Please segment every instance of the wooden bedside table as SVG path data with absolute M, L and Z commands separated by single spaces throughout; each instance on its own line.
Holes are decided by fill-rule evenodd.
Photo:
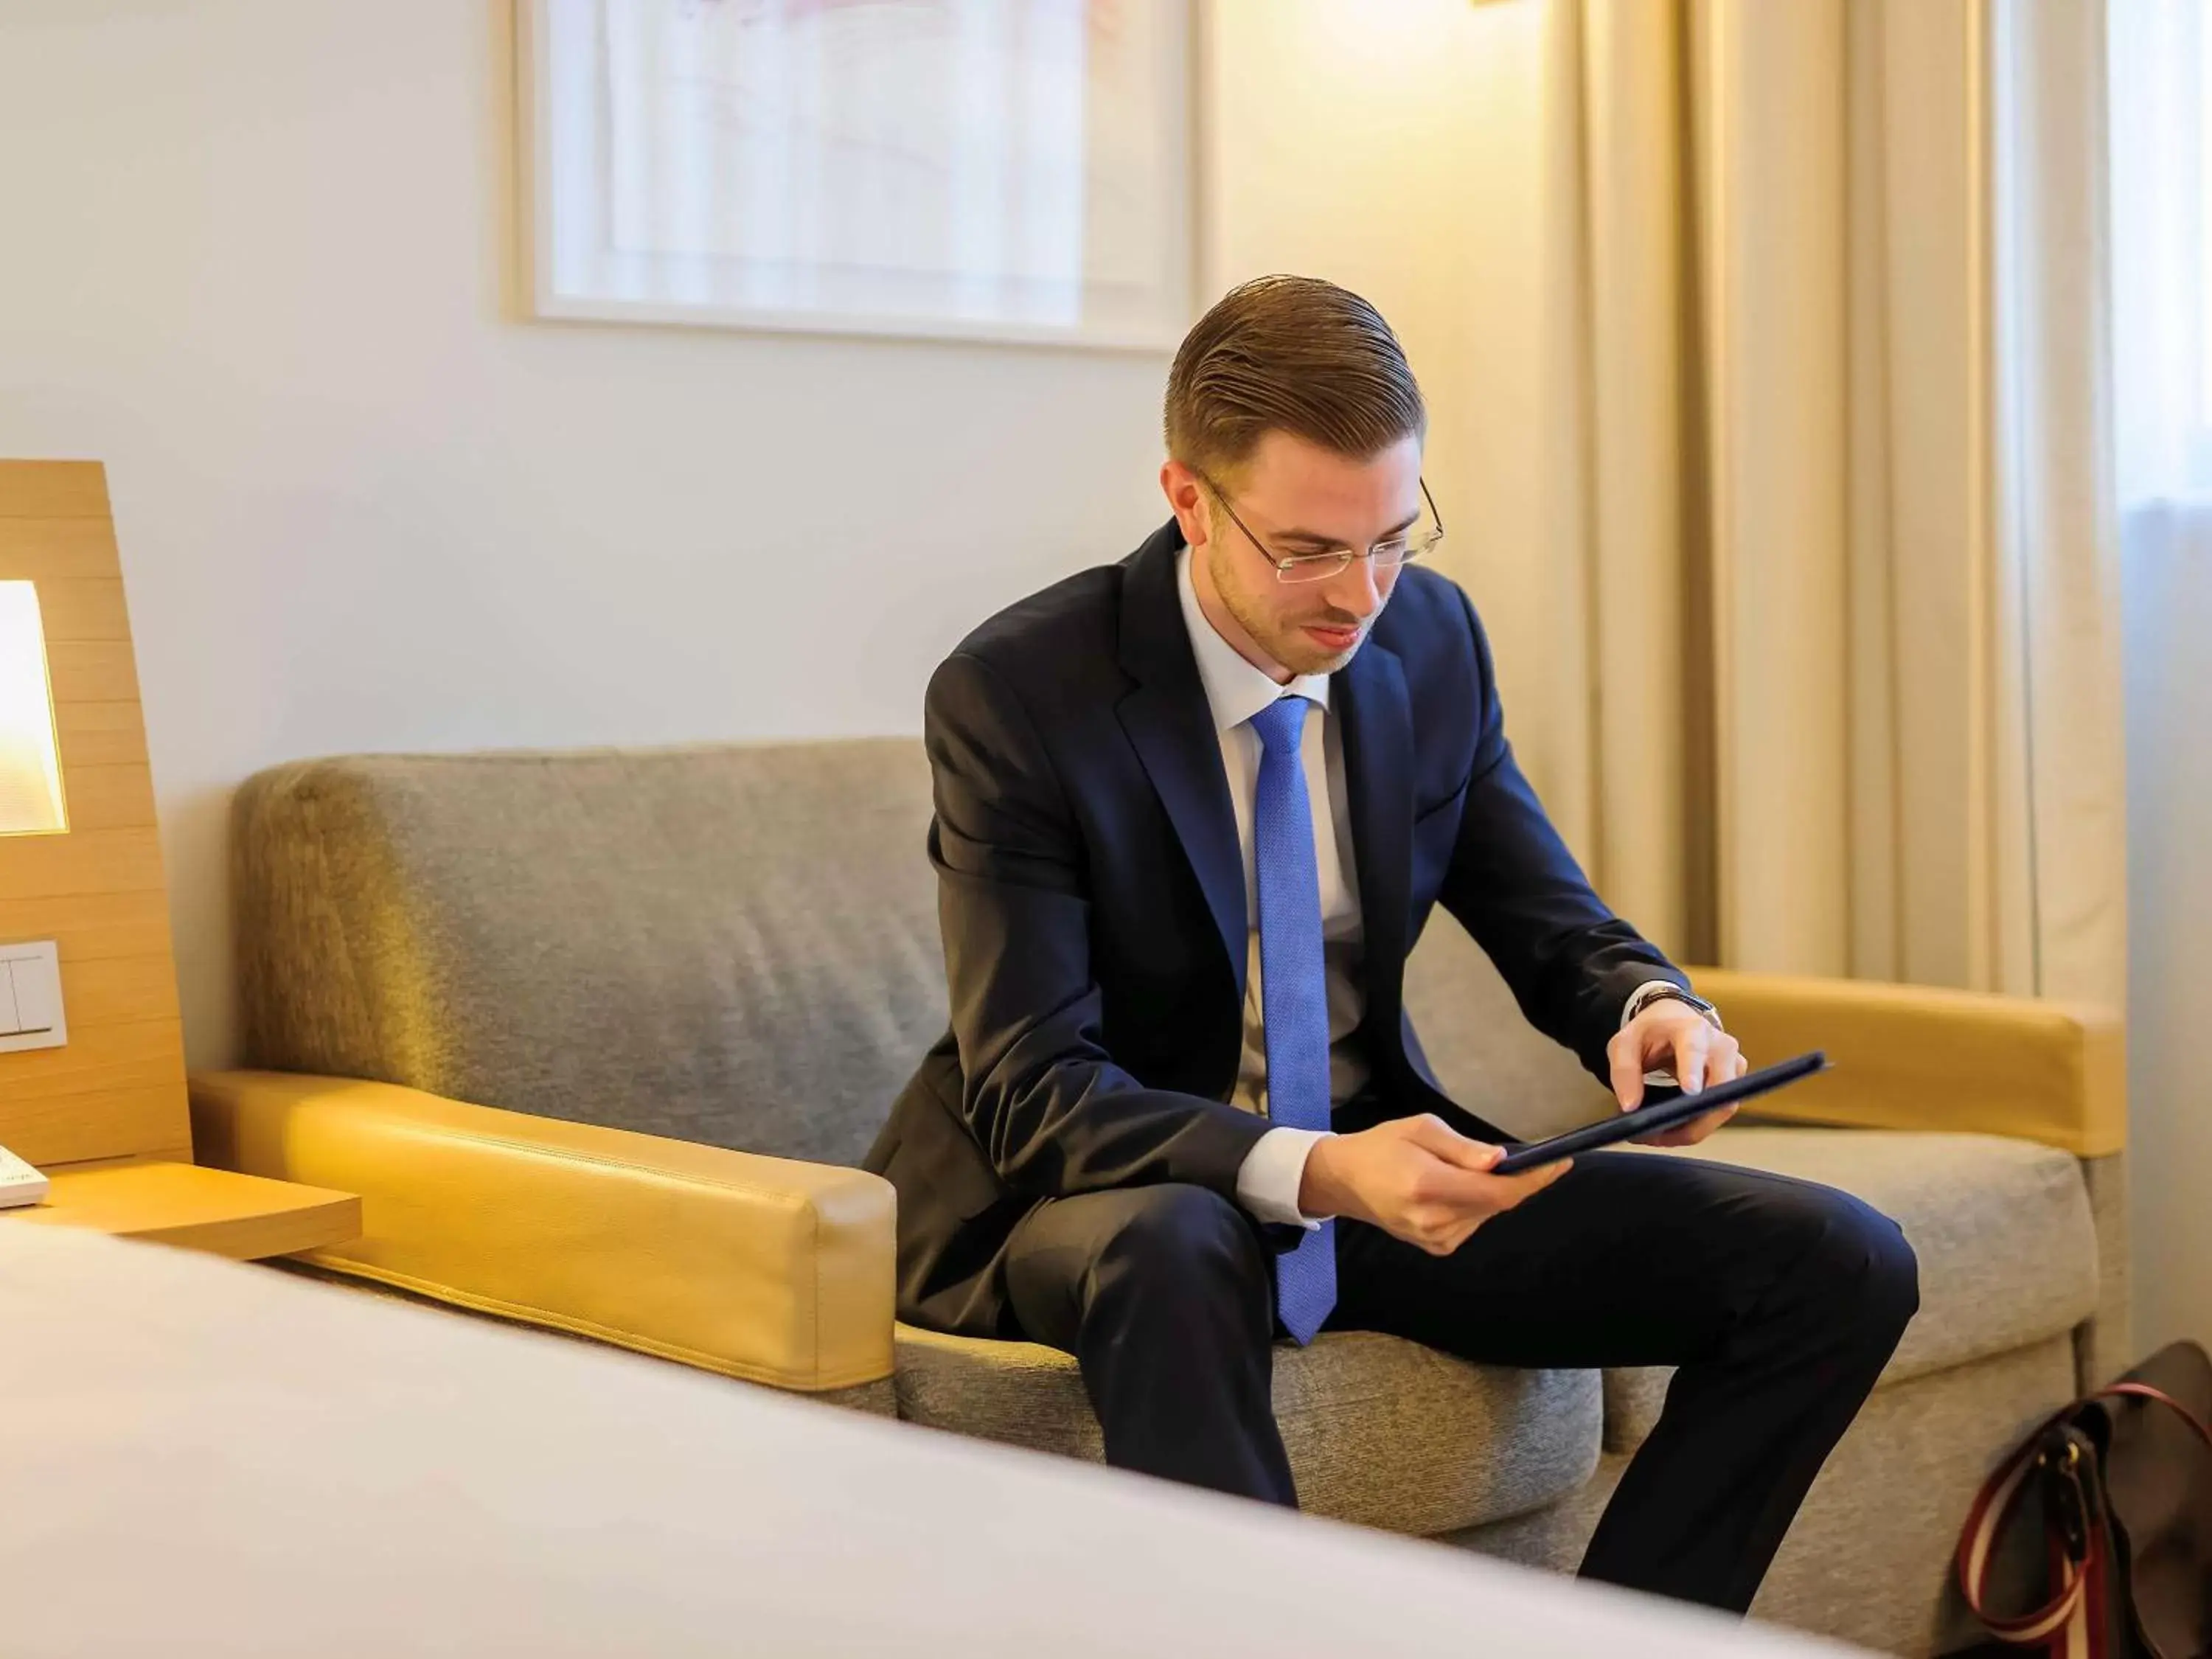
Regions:
M 177 1162 L 151 1161 L 46 1171 L 52 1188 L 40 1205 L 0 1212 L 0 1227 L 40 1224 L 79 1227 L 246 1261 L 286 1255 L 351 1240 L 361 1232 L 361 1201 L 353 1194 Z
M 0 461 L 0 574 L 15 616 L 33 618 L 35 688 L 49 707 L 30 726 L 31 754 L 44 756 L 46 783 L 58 783 L 54 814 L 0 815 L 0 945 L 10 947 L 0 1062 L 0 1145 L 46 1173 L 52 1188 L 43 1205 L 0 1212 L 0 1247 L 9 1227 L 75 1226 L 243 1259 L 293 1254 L 358 1237 L 362 1208 L 357 1196 L 196 1165 L 187 1108 L 180 1007 L 155 806 L 122 572 L 104 472 L 98 462 Z M 26 962 L 46 970 L 27 982 L 18 976 Z

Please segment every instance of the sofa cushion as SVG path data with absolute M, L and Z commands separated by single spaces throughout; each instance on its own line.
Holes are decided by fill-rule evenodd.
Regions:
M 464 1101 L 781 1156 L 856 1164 L 946 1013 L 933 877 L 924 852 L 931 789 L 921 746 L 909 738 L 659 750 L 358 757 L 294 764 L 258 775 L 239 793 L 234 838 L 243 1024 L 250 1064 L 391 1082 Z
M 1274 1405 L 1304 1509 L 1339 1519 L 1424 1536 L 1521 1514 L 1553 1502 L 1581 1485 L 1595 1468 L 1601 1426 L 1598 1377 L 1588 1371 L 1532 1371 L 1474 1365 L 1387 1335 L 1346 1332 L 1324 1335 L 1305 1350 L 1279 1344 L 1273 1375 Z M 902 1325 L 897 1331 L 896 1382 L 901 1416 L 916 1423 L 1092 1462 L 1103 1461 L 1100 1433 L 1073 1357 L 1039 1345 L 944 1335 Z
M 2035 1143 L 1988 1136 L 1747 1125 L 1730 1127 L 1696 1149 L 1644 1155 L 1698 1157 L 1818 1182 L 1850 1192 L 1898 1221 L 1921 1260 L 1922 1306 L 1882 1378 L 1885 1385 L 2021 1348 L 2066 1332 L 2094 1313 L 2100 1264 L 2087 1194 L 2076 1159 Z M 1656 1419 L 1671 1370 L 1653 1368 L 1610 1371 L 1605 1382 L 1607 1449 L 1626 1449 L 1639 1444 Z

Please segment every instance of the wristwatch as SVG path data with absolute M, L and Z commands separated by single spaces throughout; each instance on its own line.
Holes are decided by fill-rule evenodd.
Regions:
M 1670 981 L 1654 981 L 1638 988 L 1632 995 L 1632 1018 L 1654 1002 L 1667 1000 L 1680 1001 L 1693 1008 L 1717 1030 L 1724 1030 L 1723 1023 L 1714 1005 Z

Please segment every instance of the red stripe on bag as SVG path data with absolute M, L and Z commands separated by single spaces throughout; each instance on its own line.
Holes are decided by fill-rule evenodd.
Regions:
M 2134 1397 L 2164 1404 L 2181 1417 L 2209 1447 L 2212 1447 L 2212 1429 L 2187 1407 L 2163 1391 L 2151 1385 L 2136 1382 L 2119 1382 L 2096 1391 L 2087 1397 L 2092 1400 L 2117 1397 Z
M 1961 1589 L 1969 1607 L 1999 1641 L 2023 1647 L 2047 1644 L 2054 1656 L 2069 1654 L 2069 1644 L 2061 1631 L 2083 1610 L 2089 1576 L 2087 1560 L 2080 1571 L 2060 1553 L 2062 1570 L 2054 1574 L 2061 1587 L 2045 1605 L 2022 1614 L 2000 1618 L 1987 1612 L 1984 1603 L 1987 1577 L 1997 1542 L 2015 1506 L 2029 1465 L 2039 1455 L 2040 1437 L 2069 1414 L 2063 1411 L 2052 1416 L 1986 1480 L 1972 1502 L 1956 1559 Z M 2096 1545 L 2092 1537 L 2088 1561 L 2096 1559 Z

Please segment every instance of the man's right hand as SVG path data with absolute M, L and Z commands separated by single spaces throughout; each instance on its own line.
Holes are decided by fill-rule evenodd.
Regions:
M 1434 1255 L 1449 1255 L 1489 1218 L 1515 1206 L 1564 1175 L 1571 1164 L 1565 1161 L 1504 1177 L 1488 1173 L 1504 1154 L 1501 1148 L 1462 1137 L 1432 1114 L 1389 1121 L 1368 1130 L 1319 1139 L 1310 1152 L 1299 1194 L 1299 1208 L 1309 1216 L 1340 1216 L 1369 1223 Z

